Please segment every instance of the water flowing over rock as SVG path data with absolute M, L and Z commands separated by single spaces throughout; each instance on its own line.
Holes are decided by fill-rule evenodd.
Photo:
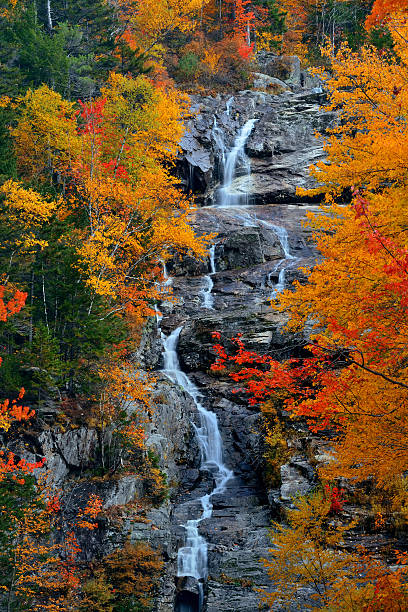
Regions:
M 235 197 L 235 201 L 230 199 L 229 203 L 274 204 L 278 202 L 294 202 L 300 200 L 296 195 L 296 187 L 311 188 L 315 182 L 309 175 L 309 166 L 324 158 L 323 141 L 315 137 L 315 131 L 323 133 L 334 120 L 334 114 L 320 112 L 320 107 L 324 100 L 324 95 L 319 85 L 311 89 L 298 87 L 293 92 L 286 83 L 288 90 L 276 95 L 267 92 L 250 90 L 241 92 L 232 97 L 226 95 L 201 98 L 193 96 L 193 111 L 198 114 L 188 124 L 188 131 L 181 143 L 184 152 L 180 162 L 180 174 L 189 190 L 194 193 L 202 204 L 218 204 L 220 194 L 228 186 L 228 193 Z M 242 151 L 241 163 L 232 177 L 231 170 L 235 163 L 234 157 L 238 150 Z M 245 149 L 241 150 L 239 138 L 246 136 Z M 230 155 L 231 164 L 227 166 L 228 151 Z
M 293 445 L 293 457 L 280 469 L 280 483 L 273 489 L 264 479 L 264 452 L 259 411 L 248 405 L 244 393 L 234 393 L 233 384 L 209 370 L 215 358 L 213 332 L 217 331 L 224 337 L 228 347 L 231 338 L 239 332 L 247 348 L 284 357 L 297 354 L 306 340 L 302 337 L 288 336 L 283 329 L 285 316 L 270 309 L 270 301 L 296 278 L 302 279 L 298 266 L 312 264 L 315 257 L 308 244 L 308 230 L 302 227 L 306 212 L 314 205 L 295 202 L 295 187 L 312 185 L 307 169 L 310 162 L 323 158 L 322 144 L 314 138 L 315 128 L 323 129 L 332 117 L 322 118 L 318 111 L 323 94 L 317 89 L 273 96 L 267 93 L 250 91 L 233 96 L 194 98 L 194 108 L 197 113 L 183 142 L 186 186 L 208 205 L 197 209 L 191 221 L 197 232 L 217 234 L 205 262 L 197 262 L 188 257 L 176 257 L 167 264 L 167 283 L 171 283 L 178 304 L 162 303 L 157 323 L 163 346 L 162 371 L 176 392 L 190 399 L 187 408 L 193 426 L 187 437 L 193 445 L 191 454 L 178 469 L 178 483 L 171 494 L 169 522 L 160 528 L 170 530 L 167 550 L 168 560 L 157 607 L 157 612 L 252 612 L 259 607 L 258 588 L 268 589 L 268 578 L 259 560 L 268 554 L 269 543 L 268 532 L 271 518 L 279 516 L 282 507 L 291 506 L 293 494 L 310 490 L 316 479 L 305 450 L 306 430 L 300 430 Z
M 142 539 L 162 551 L 165 565 L 154 612 L 255 612 L 260 604 L 257 589 L 268 589 L 268 578 L 259 559 L 268 555 L 270 521 L 291 504 L 294 493 L 310 490 L 316 479 L 306 451 L 307 430 L 300 429 L 293 444 L 292 455 L 280 469 L 279 483 L 273 486 L 264 479 L 264 453 L 259 409 L 249 406 L 244 392 L 234 393 L 234 385 L 209 369 L 215 358 L 213 331 L 218 331 L 225 339 L 227 348 L 231 348 L 231 338 L 240 333 L 247 348 L 286 357 L 298 354 L 306 339 L 285 334 L 285 316 L 270 309 L 270 300 L 297 278 L 302 280 L 301 265 L 312 265 L 315 257 L 308 243 L 309 230 L 301 226 L 306 213 L 314 204 L 295 200 L 296 187 L 313 185 L 307 169 L 310 163 L 323 158 L 322 142 L 315 139 L 314 130 L 322 130 L 333 119 L 318 112 L 323 96 L 318 88 L 307 90 L 286 80 L 297 80 L 295 67 L 283 79 L 289 90 L 277 95 L 255 90 L 214 97 L 193 97 L 195 112 L 183 141 L 179 170 L 187 188 L 201 205 L 192 216 L 192 224 L 198 233 L 215 233 L 206 260 L 177 256 L 163 264 L 165 285 L 173 289 L 175 300 L 164 301 L 156 309 L 156 316 L 150 318 L 134 358 L 140 370 L 155 370 L 154 411 L 146 430 L 147 446 L 168 478 L 169 498 L 143 511 L 140 522 L 125 518 L 119 528 L 107 522 L 88 536 L 82 547 L 89 558 L 108 554 L 129 539 L 133 543 Z M 71 513 L 95 490 L 103 499 L 105 509 L 137 503 L 146 495 L 143 480 L 136 475 L 119 475 L 96 485 L 72 479 L 72 490 L 67 483 L 72 476 L 79 478 L 84 470 L 91 470 L 98 441 L 94 430 L 81 427 L 72 432 L 54 434 L 52 430 L 44 432 L 38 442 L 55 474 L 55 484 L 67 488 Z M 326 449 L 316 446 L 316 457 L 327 457 Z
M 224 206 L 243 205 L 249 203 L 249 191 L 247 187 L 234 192 L 235 181 L 239 174 L 244 176 L 245 180 L 244 184 L 248 186 L 251 180 L 251 166 L 250 161 L 245 152 L 245 147 L 248 139 L 255 126 L 256 119 L 248 119 L 239 132 L 235 140 L 234 145 L 227 155 L 223 154 L 223 183 L 216 196 L 216 201 L 219 206 Z
M 188 259 L 169 262 L 168 269 L 179 304 L 176 308 L 162 306 L 163 317 L 160 321 L 164 344 L 164 358 L 161 366 L 168 377 L 193 400 L 190 414 L 201 458 L 198 464 L 196 456 L 185 464 L 178 489 L 172 498 L 172 549 L 158 611 L 251 612 L 258 609 L 259 597 L 255 589 L 268 587 L 268 579 L 259 560 L 268 554 L 268 531 L 271 518 L 276 517 L 293 492 L 312 486 L 314 475 L 312 467 L 308 472 L 298 467 L 305 458 L 300 447 L 297 452 L 298 461 L 282 468 L 281 484 L 271 491 L 263 480 L 263 452 L 259 412 L 250 407 L 242 393 L 234 394 L 232 385 L 211 372 L 209 368 L 214 359 L 212 332 L 218 331 L 227 339 L 241 332 L 246 346 L 264 352 L 279 351 L 283 356 L 295 353 L 304 340 L 287 336 L 282 329 L 285 318 L 269 308 L 270 298 L 298 275 L 297 265 L 313 262 L 313 254 L 307 243 L 307 231 L 300 226 L 309 206 L 222 206 L 201 208 L 196 211 L 193 221 L 197 231 L 218 233 L 204 268 L 192 268 Z M 208 295 L 203 293 L 203 284 L 209 276 L 212 280 L 212 308 L 208 308 Z

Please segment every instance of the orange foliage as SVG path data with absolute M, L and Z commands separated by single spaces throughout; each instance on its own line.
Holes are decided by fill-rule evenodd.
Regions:
M 78 514 L 77 527 L 83 528 L 87 529 L 92 530 L 98 527 L 98 523 L 91 522 L 87 519 L 95 519 L 101 511 L 102 507 L 102 501 L 100 497 L 92 493 L 84 509 L 79 511 Z
M 27 292 L 22 292 L 18 290 L 14 293 L 13 297 L 9 298 L 6 302 L 4 301 L 6 290 L 6 286 L 0 286 L 0 321 L 5 322 L 8 317 L 19 312 L 23 307 L 25 303 L 27 296 Z
M 281 11 L 286 12 L 285 22 L 286 26 L 286 30 L 282 35 L 282 53 L 293 55 L 297 55 L 301 61 L 305 59 L 307 52 L 307 46 L 302 41 L 307 28 L 308 19 L 311 12 L 321 10 L 322 0 L 309 0 L 305 1 L 299 0 L 278 0 L 277 4 Z
M 124 40 L 133 48 L 139 47 L 146 51 L 160 54 L 160 44 L 167 35 L 177 29 L 184 32 L 194 29 L 196 24 L 195 18 L 209 0 L 119 0 L 118 5 L 119 15 L 125 26 Z
M 41 469 L 44 465 L 46 461 L 44 457 L 41 461 L 35 462 L 28 462 L 22 458 L 16 462 L 15 456 L 12 452 L 8 452 L 6 460 L 4 451 L 0 451 L 0 482 L 5 478 L 7 474 L 11 474 L 11 478 L 18 481 L 19 484 L 24 484 L 24 474 L 32 474 L 37 469 Z
M 369 29 L 373 27 L 380 26 L 381 24 L 389 22 L 394 14 L 402 13 L 406 18 L 408 10 L 408 0 L 375 0 L 370 14 L 366 20 L 366 27 Z

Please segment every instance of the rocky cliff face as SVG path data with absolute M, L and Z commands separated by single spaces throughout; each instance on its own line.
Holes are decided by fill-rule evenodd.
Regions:
M 306 431 L 300 431 L 293 445 L 293 457 L 281 469 L 281 485 L 269 490 L 263 479 L 263 450 L 260 435 L 260 416 L 257 410 L 251 409 L 242 395 L 233 393 L 233 386 L 226 380 L 215 375 L 209 368 L 214 359 L 212 332 L 217 330 L 227 339 L 241 332 L 246 346 L 262 352 L 275 352 L 283 356 L 295 353 L 304 342 L 302 338 L 288 337 L 283 330 L 284 318 L 270 309 L 269 302 L 279 282 L 280 272 L 285 265 L 285 282 L 290 282 L 297 274 L 296 269 L 299 265 L 313 262 L 313 255 L 307 242 L 307 231 L 300 226 L 308 207 L 276 205 L 222 208 L 202 208 L 195 213 L 194 224 L 199 231 L 216 232 L 214 259 L 216 273 L 211 273 L 213 308 L 204 308 L 208 276 L 211 272 L 211 262 L 198 266 L 187 259 L 170 263 L 168 267 L 179 303 L 175 306 L 163 305 L 164 318 L 160 326 L 166 335 L 182 324 L 178 350 L 181 367 L 202 391 L 204 404 L 216 413 L 223 442 L 224 462 L 234 473 L 234 478 L 227 483 L 226 490 L 213 498 L 213 515 L 200 523 L 200 532 L 208 542 L 208 577 L 204 609 L 208 612 L 251 612 L 258 609 L 259 596 L 255 588 L 267 588 L 268 584 L 260 559 L 267 555 L 270 519 L 279 515 L 280 506 L 289 503 L 297 491 L 305 492 L 313 486 L 314 472 L 305 453 Z M 200 469 L 194 452 L 180 473 L 181 477 L 178 489 L 174 492 L 171 525 L 174 549 L 168 554 L 172 559 L 166 577 L 167 597 L 161 597 L 158 609 L 162 612 L 170 612 L 178 592 L 183 602 L 193 601 L 188 594 L 198 592 L 194 581 L 184 578 L 175 579 L 177 548 L 183 544 L 185 535 L 183 526 L 189 518 L 199 518 L 201 511 L 199 498 L 213 487 L 211 471 Z M 197 422 L 195 411 L 191 405 L 191 420 Z M 287 233 L 287 245 L 282 238 L 282 227 Z M 197 610 L 197 607 L 179 607 L 178 610 Z M 292 259 L 285 260 L 284 245 Z
M 188 131 L 182 140 L 184 155 L 180 165 L 180 171 L 189 190 L 193 192 L 201 202 L 210 205 L 217 202 L 217 185 L 222 178 L 222 157 L 232 148 L 239 129 L 249 118 L 256 118 L 256 123 L 247 141 L 246 150 L 251 167 L 251 175 L 237 175 L 232 186 L 232 192 L 247 194 L 252 204 L 275 204 L 279 202 L 294 202 L 299 200 L 295 193 L 297 187 L 310 188 L 313 182 L 308 172 L 309 166 L 324 157 L 323 141 L 315 138 L 315 131 L 322 133 L 335 117 L 329 113 L 318 112 L 324 97 L 320 87 L 293 91 L 288 88 L 282 94 L 275 95 L 262 91 L 244 91 L 231 98 L 225 96 L 194 98 L 193 111 L 197 115 L 188 123 Z
M 176 258 L 167 265 L 177 304 L 162 304 L 161 332 L 165 337 L 181 326 L 177 349 L 180 366 L 201 393 L 200 402 L 216 415 L 222 440 L 223 462 L 234 473 L 220 493 L 212 494 L 217 484 L 217 472 L 210 466 L 205 466 L 195 445 L 179 466 L 177 486 L 172 489 L 170 515 L 161 528 L 168 532 L 166 553 L 168 560 L 157 608 L 159 612 L 204 610 L 208 612 L 253 612 L 259 605 L 258 589 L 268 589 L 268 579 L 259 560 L 268 554 L 268 531 L 271 518 L 279 516 L 282 506 L 290 505 L 297 492 L 306 493 L 314 486 L 315 473 L 310 461 L 310 453 L 324 458 L 324 448 L 299 426 L 289 444 L 290 452 L 273 487 L 264 480 L 264 452 L 259 411 L 251 408 L 242 393 L 234 393 L 229 381 L 211 372 L 210 367 L 215 358 L 212 333 L 217 330 L 227 341 L 238 333 L 249 348 L 286 357 L 300 351 L 306 339 L 287 336 L 283 330 L 284 317 L 270 309 L 269 300 L 296 277 L 300 279 L 299 266 L 313 263 L 314 255 L 308 243 L 308 230 L 301 226 L 307 210 L 314 203 L 300 202 L 295 193 L 297 187 L 310 187 L 314 184 L 308 173 L 309 165 L 324 157 L 323 142 L 315 138 L 315 130 L 322 132 L 335 117 L 318 112 L 323 96 L 320 86 L 301 71 L 296 58 L 281 59 L 265 56 L 263 73 L 255 75 L 255 84 L 260 90 L 243 91 L 233 97 L 225 96 L 194 98 L 193 110 L 195 114 L 181 143 L 184 151 L 178 168 L 187 188 L 205 206 L 197 210 L 192 221 L 197 232 L 217 234 L 207 262 L 199 262 L 186 258 Z M 208 580 L 177 575 L 177 551 L 186 544 L 186 522 L 192 519 L 199 520 L 198 531 L 208 545 Z M 194 428 L 200 425 L 197 406 L 178 388 Z M 193 439 L 188 423 L 180 420 L 179 430 L 191 443 Z M 203 498 L 210 494 L 212 510 L 209 516 L 203 515 Z

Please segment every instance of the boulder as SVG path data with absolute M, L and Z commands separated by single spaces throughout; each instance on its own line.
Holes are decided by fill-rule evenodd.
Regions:
M 281 466 L 281 476 L 280 499 L 285 503 L 292 504 L 297 495 L 306 495 L 312 490 L 315 485 L 315 473 L 307 458 L 303 457 L 295 456 L 287 463 Z
M 283 55 L 279 56 L 271 53 L 261 53 L 257 56 L 257 62 L 262 72 L 287 84 L 298 86 L 303 85 L 301 77 L 301 68 L 300 59 L 296 56 Z
M 281 80 L 272 76 L 266 74 L 258 73 L 253 73 L 253 87 L 257 89 L 265 90 L 266 92 L 274 94 L 278 94 L 282 93 L 286 91 L 290 91 L 290 87 L 285 83 Z

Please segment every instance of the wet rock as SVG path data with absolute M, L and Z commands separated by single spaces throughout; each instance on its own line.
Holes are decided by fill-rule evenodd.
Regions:
M 253 173 L 249 178 L 244 167 L 237 169 L 236 177 L 231 186 L 231 194 L 248 194 L 249 202 L 258 204 L 295 201 L 296 187 L 311 188 L 316 182 L 309 176 L 308 167 L 325 157 L 322 140 L 316 140 L 315 131 L 323 132 L 334 121 L 335 115 L 321 112 L 320 107 L 324 99 L 321 88 L 308 79 L 308 87 L 303 88 L 299 85 L 295 91 L 289 91 L 289 82 L 300 83 L 302 79 L 297 58 L 289 57 L 279 63 L 275 57 L 276 72 L 285 72 L 287 83 L 275 75 L 259 74 L 254 82 L 268 90 L 269 85 L 286 89 L 277 95 L 250 90 L 238 93 L 229 104 L 229 114 L 226 109 L 231 96 L 222 96 L 201 98 L 193 96 L 194 108 L 199 114 L 189 122 L 187 138 L 181 142 L 184 151 L 180 164 L 180 173 L 189 190 L 197 194 L 199 202 L 213 203 L 217 198 L 217 190 L 223 179 L 221 162 L 226 152 L 232 149 L 237 134 L 247 120 L 253 117 L 257 119 L 247 143 L 247 152 Z
M 170 486 L 178 486 L 180 481 L 185 477 L 185 470 L 192 466 L 190 474 L 194 473 L 199 461 L 199 451 L 192 424 L 196 408 L 189 395 L 182 391 L 164 377 L 157 382 L 154 394 L 154 410 L 150 422 L 147 427 L 147 446 L 154 451 L 161 468 L 165 470 Z
M 259 231 L 253 230 L 249 228 L 245 228 L 229 236 L 222 242 L 222 254 L 219 261 L 219 268 L 221 271 L 235 268 L 244 268 L 264 262 L 264 258 Z

